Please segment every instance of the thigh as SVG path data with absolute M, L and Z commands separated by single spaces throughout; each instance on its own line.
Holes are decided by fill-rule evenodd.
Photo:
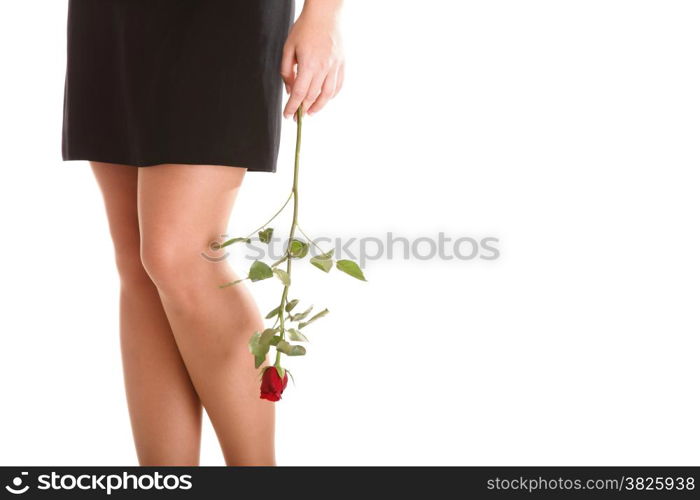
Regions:
M 228 223 L 231 209 L 246 172 L 245 168 L 215 165 L 164 164 L 139 169 L 139 214 L 144 230 L 144 237 L 159 236 L 176 226 L 180 232 L 199 233 L 224 230 Z M 166 220 L 168 225 L 159 224 Z
M 227 230 L 231 211 L 239 188 L 247 171 L 243 168 L 213 165 L 198 165 L 166 164 L 141 169 L 139 173 L 138 202 L 138 213 L 141 230 L 142 256 L 145 266 L 158 286 L 160 278 L 172 279 L 173 266 L 179 270 L 177 281 L 181 282 L 193 277 L 184 275 L 188 270 L 199 273 L 211 270 L 210 262 L 204 260 L 201 255 L 213 241 L 218 241 Z
M 111 236 L 114 244 L 117 263 L 120 268 L 120 272 L 126 272 L 130 270 L 125 268 L 132 262 L 131 255 L 134 251 L 138 252 L 140 241 L 137 206 L 137 196 L 138 172 L 137 168 L 129 166 L 96 162 L 89 162 L 102 194 Z

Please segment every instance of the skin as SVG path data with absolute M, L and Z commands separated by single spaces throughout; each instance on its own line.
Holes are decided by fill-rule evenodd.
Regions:
M 345 68 L 339 26 L 339 16 L 343 0 L 306 0 L 303 11 L 291 30 L 283 51 L 281 72 L 289 98 L 284 109 L 285 118 L 293 117 L 300 105 L 305 114 L 313 115 L 322 109 L 343 87 Z
M 202 252 L 214 257 L 210 244 L 229 232 L 229 216 L 246 172 L 244 168 L 224 166 L 167 164 L 141 168 L 125 165 L 90 162 L 104 201 L 120 282 L 120 336 L 127 401 L 139 463 L 143 466 L 182 466 L 199 464 L 202 417 L 204 409 L 213 424 L 227 465 L 275 465 L 274 434 L 274 404 L 259 398 L 259 379 L 246 344 L 253 331 L 263 329 L 262 317 L 248 290 L 242 284 L 222 289 L 217 286 L 238 279 L 225 259 L 205 259 Z M 338 15 L 342 4 L 341 0 L 306 0 L 302 14 L 294 25 L 284 49 L 281 71 L 289 95 L 283 114 L 289 119 L 300 105 L 310 115 L 320 111 L 342 88 L 344 67 L 338 27 Z

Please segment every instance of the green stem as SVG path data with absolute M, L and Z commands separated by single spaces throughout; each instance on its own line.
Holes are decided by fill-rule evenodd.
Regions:
M 322 253 L 325 254 L 324 250 L 311 238 L 305 233 L 300 225 L 297 225 L 297 227 L 304 237 L 312 244 Z
M 280 209 L 264 224 L 253 231 L 246 237 L 246 239 L 250 238 L 254 235 L 259 231 L 263 229 L 267 226 L 284 210 L 291 199 L 294 193 L 290 193 L 289 197 L 287 199 Z
M 288 255 L 286 254 L 269 266 L 272 268 L 274 268 L 276 267 L 287 260 L 288 259 Z
M 291 281 L 292 267 L 291 246 L 298 223 L 299 198 L 298 193 L 298 185 L 302 131 L 302 123 L 303 113 L 301 107 L 297 110 L 297 131 L 294 172 L 292 192 L 293 202 L 293 213 L 288 242 L 287 251 L 287 274 Z M 283 290 L 279 313 L 280 333 L 281 338 L 284 340 L 284 318 L 288 295 L 289 285 L 285 285 Z M 277 351 L 275 366 L 279 367 L 281 360 L 281 352 Z

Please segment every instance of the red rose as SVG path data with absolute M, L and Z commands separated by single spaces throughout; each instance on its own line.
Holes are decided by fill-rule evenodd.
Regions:
M 288 376 L 285 370 L 284 377 L 281 379 L 275 367 L 268 367 L 263 374 L 261 386 L 261 393 L 260 398 L 275 402 L 280 400 L 283 392 L 287 385 Z

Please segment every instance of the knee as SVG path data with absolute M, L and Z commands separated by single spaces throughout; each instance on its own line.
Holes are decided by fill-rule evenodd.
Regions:
M 170 299 L 179 302 L 190 302 L 196 299 L 197 283 L 203 280 L 206 270 L 202 266 L 201 252 L 197 252 L 189 242 L 183 242 L 175 238 L 166 238 L 161 240 L 144 240 L 141 245 L 140 259 L 148 275 L 159 291 Z
M 138 246 L 128 248 L 119 248 L 115 249 L 115 255 L 116 265 L 122 286 L 130 288 L 147 286 L 152 288 L 153 284 L 142 263 Z
M 182 259 L 177 253 L 175 249 L 168 245 L 157 242 L 143 242 L 140 251 L 140 259 L 145 270 L 150 278 L 159 289 L 164 290 L 168 290 L 175 287 L 181 268 L 178 262 Z

